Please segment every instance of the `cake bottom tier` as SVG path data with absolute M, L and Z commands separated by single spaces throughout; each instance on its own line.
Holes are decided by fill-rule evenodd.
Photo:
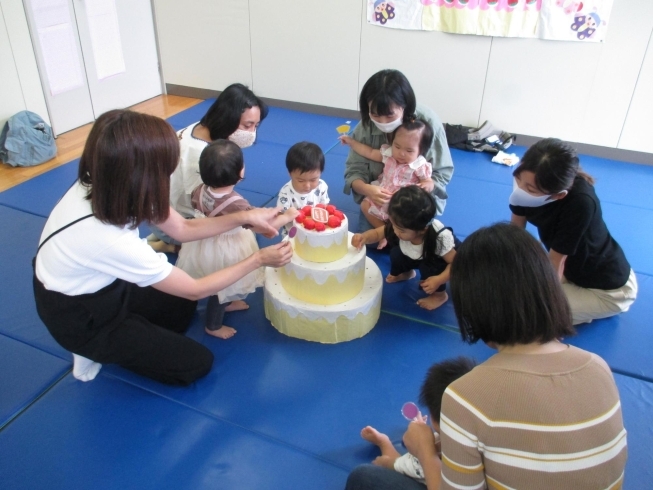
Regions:
M 365 278 L 362 291 L 355 297 L 343 303 L 331 305 L 316 305 L 296 299 L 285 291 L 281 283 L 277 269 L 267 268 L 264 299 L 266 317 L 278 331 L 289 336 L 306 340 L 324 343 L 335 343 L 347 341 L 362 337 L 374 327 L 379 318 L 383 280 L 379 268 L 370 258 L 366 258 L 365 267 Z

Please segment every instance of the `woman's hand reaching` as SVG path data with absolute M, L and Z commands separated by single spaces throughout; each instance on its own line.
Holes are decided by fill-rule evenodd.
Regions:
M 257 253 L 259 256 L 259 261 L 261 266 L 267 266 L 275 268 L 284 266 L 290 262 L 293 252 L 292 246 L 288 240 L 285 240 L 277 244 L 269 246 L 259 250 Z

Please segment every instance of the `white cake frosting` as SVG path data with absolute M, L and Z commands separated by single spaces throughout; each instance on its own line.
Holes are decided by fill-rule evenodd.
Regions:
M 308 261 L 294 254 L 289 264 L 279 270 L 279 277 L 286 291 L 296 298 L 316 304 L 334 304 L 344 302 L 356 296 L 363 286 L 365 261 L 365 249 L 358 250 L 350 244 L 345 256 L 333 262 L 321 263 Z M 354 234 L 349 233 L 348 243 Z M 290 241 L 295 248 L 294 239 Z
M 381 297 L 383 282 L 380 270 L 372 260 L 366 257 L 365 246 L 358 250 L 350 244 L 353 234 L 348 232 L 348 221 L 345 216 L 338 228 L 327 228 L 323 231 L 307 230 L 300 224 L 295 223 L 294 237 L 290 239 L 294 252 L 291 262 L 282 268 L 267 268 L 264 295 L 265 314 L 274 327 L 282 333 L 289 336 L 324 343 L 334 343 L 346 341 L 364 336 L 374 327 L 380 315 Z
M 349 243 L 348 232 L 348 219 L 345 217 L 338 228 L 327 228 L 323 231 L 309 230 L 305 229 L 302 224 L 295 224 L 296 229 L 295 242 L 295 250 L 297 254 L 308 261 L 325 263 L 339 259 L 347 253 Z

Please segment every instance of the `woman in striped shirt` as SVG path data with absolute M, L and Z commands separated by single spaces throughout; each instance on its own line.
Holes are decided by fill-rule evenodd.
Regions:
M 561 343 L 561 339 L 574 333 L 570 308 L 554 271 L 543 248 L 529 233 L 513 225 L 498 224 L 476 231 L 463 242 L 452 265 L 451 278 L 452 297 L 463 340 L 471 344 L 479 340 L 497 349 L 498 353 L 450 385 L 443 395 L 441 417 L 442 468 L 440 488 L 465 490 L 482 489 L 621 489 L 627 455 L 626 432 L 623 426 L 619 395 L 609 367 L 598 355 Z M 426 431 L 414 431 L 406 444 L 411 453 L 426 459 L 433 445 Z

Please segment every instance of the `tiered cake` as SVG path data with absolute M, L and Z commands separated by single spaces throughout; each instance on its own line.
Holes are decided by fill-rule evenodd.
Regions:
M 364 336 L 373 328 L 379 317 L 383 282 L 380 270 L 372 260 L 366 257 L 365 248 L 358 250 L 351 245 L 352 234 L 348 232 L 347 217 L 330 205 L 323 209 L 307 207 L 302 210 L 289 234 L 294 251 L 291 262 L 283 268 L 267 268 L 265 286 L 265 308 L 266 316 L 275 328 L 288 336 L 325 343 L 334 343 L 347 341 Z

